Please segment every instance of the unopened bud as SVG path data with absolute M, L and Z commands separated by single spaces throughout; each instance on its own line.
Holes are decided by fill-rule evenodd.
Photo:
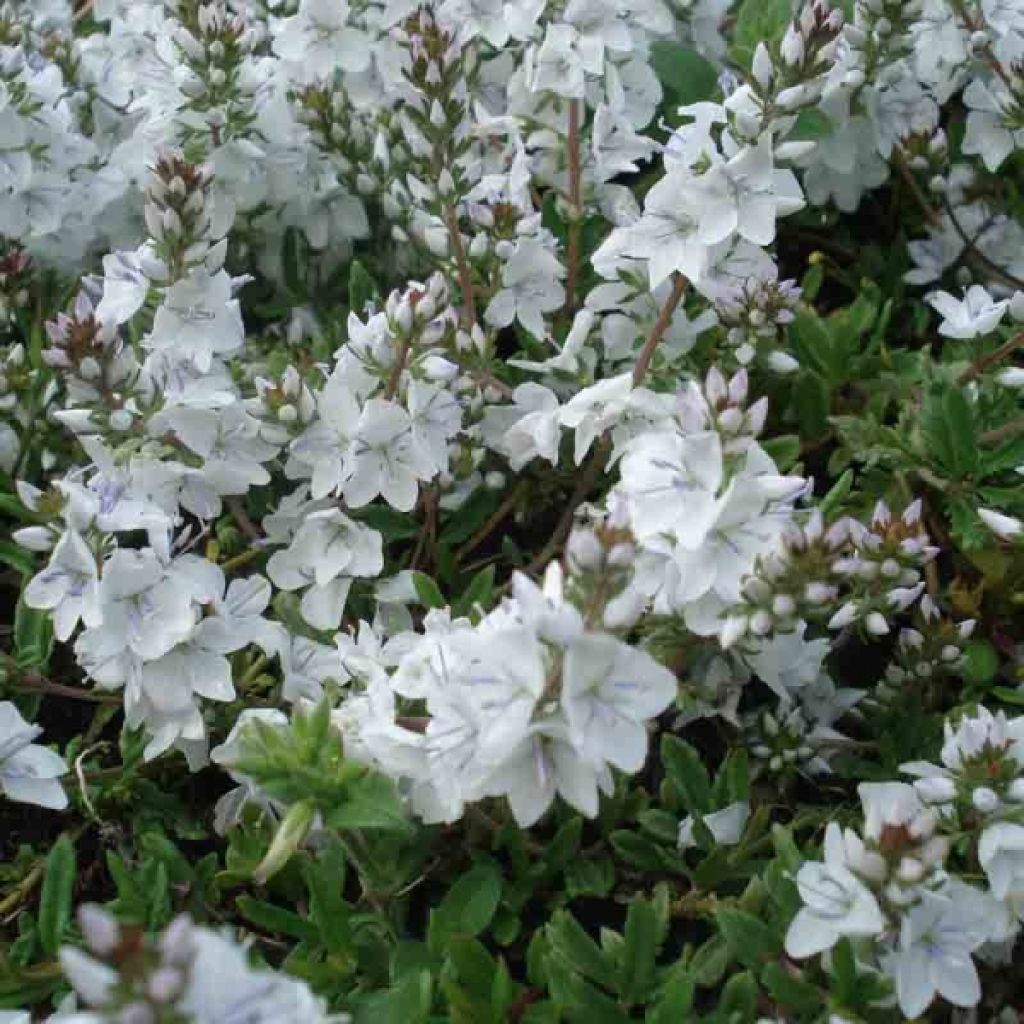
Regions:
M 281 822 L 269 848 L 262 861 L 253 873 L 253 880 L 260 885 L 264 885 L 270 878 L 284 867 L 305 840 L 312 826 L 316 811 L 315 801 L 305 800 L 293 805 Z

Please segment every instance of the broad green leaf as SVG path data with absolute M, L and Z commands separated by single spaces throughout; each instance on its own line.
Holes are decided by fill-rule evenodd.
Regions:
M 646 1000 L 654 983 L 656 972 L 656 959 L 660 942 L 659 937 L 660 929 L 657 914 L 653 905 L 645 901 L 635 901 L 630 905 L 624 931 L 624 940 L 620 958 L 619 989 L 620 995 L 627 1003 L 635 1004 Z
M 754 967 L 761 961 L 776 954 L 781 946 L 779 939 L 763 921 L 751 914 L 735 908 L 722 908 L 715 915 L 718 926 L 733 956 L 746 966 Z
M 697 751 L 687 742 L 673 735 L 666 733 L 662 738 L 660 747 L 663 765 L 668 779 L 676 788 L 682 796 L 687 809 L 692 813 L 706 813 L 712 810 L 710 802 L 711 785 L 708 773 Z
M 754 51 L 759 42 L 765 42 L 771 50 L 781 39 L 792 16 L 792 0 L 744 0 L 738 11 L 732 39 L 732 55 L 735 62 L 745 69 L 750 67 Z
M 716 67 L 694 50 L 674 41 L 658 40 L 651 45 L 651 64 L 655 73 L 674 106 L 687 105 L 714 98 L 718 90 Z
M 363 316 L 368 307 L 375 304 L 379 301 L 380 291 L 375 281 L 359 260 L 354 260 L 349 268 L 348 287 L 348 302 L 350 310 L 359 316 Z
M 240 895 L 237 900 L 237 906 L 244 917 L 259 928 L 271 932 L 290 936 L 298 940 L 317 943 L 321 934 L 315 924 L 287 909 L 246 895 Z
M 340 830 L 351 829 L 378 829 L 406 833 L 410 832 L 412 827 L 403 803 L 392 781 L 384 776 L 376 773 L 368 773 L 350 785 L 345 802 L 341 806 L 328 810 L 327 821 L 330 827 Z
M 432 915 L 431 929 L 439 940 L 448 935 L 477 936 L 485 930 L 493 918 L 501 898 L 502 880 L 498 868 L 488 865 L 479 865 L 471 869 L 456 880 Z
M 435 581 L 425 573 L 417 571 L 413 573 L 413 583 L 420 602 L 427 608 L 438 609 L 446 607 L 447 603 L 440 589 Z
M 614 967 L 608 955 L 603 951 L 578 922 L 573 915 L 566 911 L 556 911 L 545 931 L 553 953 L 564 960 L 575 971 L 602 984 L 608 984 L 614 976 Z

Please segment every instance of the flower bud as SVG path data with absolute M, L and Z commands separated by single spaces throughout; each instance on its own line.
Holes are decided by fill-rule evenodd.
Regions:
M 313 824 L 317 805 L 311 800 L 305 800 L 293 805 L 281 822 L 268 850 L 262 861 L 254 871 L 253 878 L 258 885 L 264 885 L 270 878 L 284 867 L 305 840 Z
M 120 941 L 120 928 L 116 919 L 101 907 L 95 904 L 84 904 L 78 910 L 78 921 L 84 940 L 90 951 L 101 957 L 106 957 L 114 950 Z
M 869 633 L 876 636 L 881 636 L 886 635 L 891 631 L 885 618 L 880 612 L 874 611 L 869 614 L 865 620 L 865 626 Z
M 998 795 L 989 787 L 981 786 L 974 789 L 971 795 L 973 807 L 980 813 L 985 814 L 989 814 L 997 810 L 1000 805 L 1000 801 Z
M 948 803 L 954 799 L 956 790 L 953 780 L 944 776 L 931 776 L 914 781 L 914 788 L 923 802 L 941 804 Z
M 988 528 L 1000 538 L 1006 540 L 1016 537 L 1021 534 L 1024 529 L 1024 523 L 1019 519 L 988 509 L 978 509 L 978 515 Z
M 755 80 L 762 89 L 766 90 L 770 87 L 774 74 L 774 70 L 769 52 L 764 42 L 757 43 L 752 62 L 752 73 Z

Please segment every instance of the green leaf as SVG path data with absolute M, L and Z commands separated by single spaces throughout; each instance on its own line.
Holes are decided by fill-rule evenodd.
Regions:
M 74 845 L 69 837 L 61 836 L 53 846 L 46 860 L 38 912 L 38 930 L 41 948 L 51 957 L 56 955 L 71 920 L 74 886 L 76 875 L 76 855 Z
M 453 616 L 466 616 L 473 612 L 478 604 L 486 610 L 490 604 L 493 595 L 496 571 L 494 565 L 489 565 L 479 571 L 473 578 L 464 592 L 454 604 L 453 609 Z
M 712 99 L 718 91 L 716 67 L 697 52 L 677 42 L 659 39 L 651 45 L 651 65 L 663 88 L 670 96 L 672 105 L 686 105 Z
M 787 140 L 818 141 L 827 137 L 833 133 L 834 125 L 830 118 L 820 110 L 816 108 L 809 108 L 801 111 L 797 116 L 795 126 L 787 135 Z M 818 292 L 816 287 L 809 293 L 806 285 L 802 285 L 804 301 L 812 301 Z
M 0 539 L 0 562 L 4 563 L 23 575 L 31 575 L 35 567 L 35 560 L 32 553 L 12 542 Z
M 792 974 L 777 962 L 766 964 L 761 974 L 761 981 L 765 988 L 775 1001 L 784 1007 L 790 1008 L 800 1013 L 812 1013 L 823 1004 L 823 993 L 815 986 L 797 975 Z
M 328 811 L 327 822 L 330 827 L 338 830 L 351 829 L 378 829 L 406 833 L 413 831 L 411 823 L 393 782 L 385 776 L 374 773 L 368 773 L 349 786 L 347 798 L 343 804 Z
M 804 859 L 794 841 L 790 830 L 777 823 L 772 825 L 771 832 L 772 842 L 777 856 L 786 870 L 792 874 L 796 873 L 802 865 Z
M 821 376 L 813 371 L 806 371 L 801 374 L 794 385 L 792 401 L 799 425 L 801 435 L 810 439 L 817 439 L 828 433 L 828 418 L 830 411 L 830 400 L 829 389 Z
M 245 918 L 262 930 L 290 936 L 301 941 L 315 943 L 319 941 L 320 933 L 314 923 L 286 909 L 246 895 L 240 895 L 236 902 L 239 910 Z
M 282 266 L 284 281 L 288 290 L 297 296 L 305 295 L 306 243 L 304 237 L 297 227 L 289 226 L 285 231 L 282 241 Z
M 653 905 L 645 901 L 636 901 L 631 904 L 628 911 L 620 960 L 619 983 L 619 994 L 631 1005 L 646 1000 L 654 984 L 656 969 L 656 959 L 660 942 L 659 937 L 660 929 L 657 914 Z
M 720 934 L 714 936 L 705 942 L 695 953 L 690 963 L 691 968 L 695 982 L 702 987 L 713 987 L 719 983 L 726 970 L 730 961 L 730 950 L 725 940 Z
M 568 1011 L 566 1020 L 584 1022 L 588 1024 L 628 1024 L 629 1016 L 609 997 L 569 969 L 566 963 L 557 958 L 550 958 L 546 965 L 546 973 L 552 996 L 556 1004 Z
M 436 582 L 428 575 L 417 570 L 413 575 L 413 584 L 420 602 L 427 608 L 438 609 L 446 607 L 447 603 Z
M 718 772 L 715 785 L 716 790 L 722 789 L 718 801 L 724 805 L 749 800 L 750 788 L 750 779 L 749 756 L 745 748 L 736 748 L 730 751 Z
M 420 530 L 420 526 L 413 517 L 384 505 L 370 505 L 358 511 L 354 518 L 379 531 L 386 540 L 400 540 L 416 536 Z
M 430 970 L 412 971 L 399 978 L 391 988 L 384 992 L 372 995 L 356 1007 L 353 1019 L 355 1024 L 424 1024 L 429 1019 L 433 996 L 433 980 Z
M 646 1018 L 648 1024 L 680 1024 L 691 1019 L 695 990 L 695 981 L 689 968 L 681 970 L 673 968 L 670 976 L 666 982 L 653 1007 L 649 1009 Z
M 846 469 L 821 501 L 820 510 L 823 517 L 826 521 L 837 511 L 851 490 L 854 479 L 854 473 L 852 469 Z
M 497 493 L 481 487 L 458 509 L 458 514 L 450 517 L 440 533 L 440 541 L 452 545 L 457 545 L 471 537 L 484 523 L 497 508 L 501 499 Z
M 983 639 L 976 639 L 967 644 L 964 651 L 965 659 L 962 671 L 963 677 L 970 682 L 978 684 L 983 684 L 992 680 L 996 675 L 999 669 L 1000 661 L 998 653 L 992 644 Z
M 563 959 L 575 971 L 602 984 L 607 984 L 614 975 L 614 968 L 610 958 L 594 941 L 578 922 L 573 915 L 565 911 L 556 911 L 545 931 L 551 946 L 552 953 Z
M 833 993 L 842 1004 L 853 1003 L 857 994 L 858 978 L 855 957 L 852 944 L 849 939 L 844 937 L 833 948 L 831 960 L 831 969 L 834 980 L 832 988 Z
M 976 427 L 973 410 L 961 388 L 953 386 L 948 386 L 929 395 L 924 404 L 922 415 L 922 426 L 927 456 L 935 457 L 952 478 L 960 478 L 977 471 L 979 463 L 979 451 L 976 438 Z
M 43 667 L 48 661 L 53 648 L 54 640 L 50 616 L 47 612 L 27 607 L 22 597 L 16 605 L 13 632 L 15 657 L 18 667 L 23 669 Z
M 502 878 L 496 867 L 489 865 L 478 865 L 458 878 L 431 916 L 432 947 L 438 948 L 448 936 L 457 935 L 472 937 L 479 935 L 487 928 L 494 916 L 501 898 Z
M 748 971 L 731 977 L 724 986 L 718 1008 L 719 1015 L 725 1020 L 732 1020 L 745 1022 L 757 1020 L 757 1008 L 758 988 L 754 978 Z
M 750 66 L 754 51 L 758 43 L 764 41 L 770 50 L 780 41 L 792 16 L 792 7 L 791 0 L 744 0 L 738 11 L 733 36 L 732 55 L 735 62 L 745 68 Z
M 301 862 L 303 873 L 309 893 L 309 912 L 311 920 L 317 925 L 323 943 L 330 952 L 339 952 L 344 949 L 350 940 L 350 909 L 342 896 L 347 870 L 347 862 L 344 850 L 337 839 L 331 839 L 321 850 L 315 862 L 305 859 Z
M 791 434 L 786 434 L 763 440 L 762 446 L 775 462 L 780 472 L 787 472 L 795 466 L 799 459 L 801 451 L 801 444 L 798 436 Z
M 615 882 L 615 870 L 612 860 L 606 856 L 593 858 L 577 858 L 567 865 L 565 871 L 565 888 L 566 894 L 571 900 L 583 896 L 608 896 Z
M 613 850 L 618 857 L 625 862 L 641 869 L 658 872 L 668 871 L 683 874 L 683 865 L 674 850 L 670 851 L 653 841 L 632 831 L 621 829 L 612 832 L 609 838 Z
M 789 328 L 789 339 L 797 358 L 803 367 L 818 372 L 827 382 L 839 382 L 843 379 L 844 367 L 841 362 L 837 365 L 835 347 L 827 324 L 810 308 L 800 308 Z
M 380 294 L 378 286 L 372 277 L 359 260 L 353 260 L 349 270 L 348 287 L 348 300 L 349 310 L 362 317 L 369 306 L 378 304 Z
M 711 803 L 711 785 L 708 773 L 697 751 L 687 742 L 666 732 L 662 738 L 660 747 L 663 765 L 668 779 L 681 795 L 687 810 L 691 812 L 704 814 L 712 810 Z
M 755 966 L 762 960 L 775 955 L 781 947 L 779 939 L 765 923 L 750 913 L 734 908 L 722 908 L 715 915 L 719 929 L 734 957 L 746 966 Z

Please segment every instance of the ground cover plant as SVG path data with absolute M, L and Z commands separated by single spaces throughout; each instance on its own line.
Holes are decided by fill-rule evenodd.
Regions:
M 1007 0 L 278 0 L 6 0 L 0 13 L 0 1021 L 135 1024 L 778 1022 L 1018 1021 L 1024 1000 L 1017 948 L 1024 908 L 1024 156 L 1024 1 Z

